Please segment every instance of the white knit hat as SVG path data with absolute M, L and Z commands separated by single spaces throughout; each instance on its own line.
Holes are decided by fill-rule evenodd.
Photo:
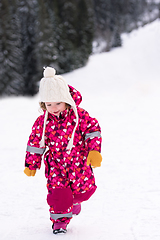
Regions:
M 75 113 L 76 117 L 76 124 L 73 130 L 71 138 L 68 144 L 67 149 L 71 149 L 73 147 L 73 143 L 75 131 L 77 127 L 78 123 L 78 115 L 76 106 L 75 102 L 72 97 L 69 91 L 69 88 L 65 80 L 62 76 L 58 75 L 55 75 L 56 73 L 55 69 L 51 67 L 46 67 L 43 73 L 44 77 L 41 79 L 40 84 L 39 92 L 40 96 L 40 102 L 64 102 L 70 105 L 71 105 L 71 107 Z M 48 117 L 48 111 L 46 110 L 44 121 L 43 131 L 42 138 L 40 144 L 41 147 L 44 147 L 45 145 L 44 137 L 45 133 L 46 122 Z

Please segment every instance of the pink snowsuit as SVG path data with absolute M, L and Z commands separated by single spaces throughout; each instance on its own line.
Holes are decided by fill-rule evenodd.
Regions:
M 32 170 L 40 169 L 42 157 L 44 152 L 45 174 L 47 181 L 47 188 L 48 190 L 47 201 L 50 207 L 50 218 L 54 224 L 54 222 L 64 221 L 68 224 L 72 216 L 73 203 L 79 203 L 89 199 L 96 189 L 94 174 L 91 167 L 86 164 L 89 151 L 94 150 L 101 152 L 101 130 L 97 120 L 89 116 L 88 112 L 78 106 L 82 100 L 81 94 L 71 86 L 69 86 L 71 95 L 76 104 L 79 117 L 79 122 L 74 137 L 73 147 L 70 151 L 66 149 L 73 130 L 76 123 L 76 117 L 74 112 L 72 109 L 63 111 L 59 117 L 57 117 L 49 113 L 45 130 L 45 144 L 46 148 L 40 148 L 40 142 L 42 135 L 44 119 L 45 113 L 37 118 L 32 128 L 32 132 L 28 140 L 25 162 L 25 166 Z

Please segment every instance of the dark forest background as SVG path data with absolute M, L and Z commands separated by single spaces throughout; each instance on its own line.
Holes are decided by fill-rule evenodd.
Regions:
M 65 73 L 81 67 L 85 65 L 90 55 L 96 53 L 110 51 L 110 49 L 121 46 L 123 44 L 121 40 L 121 34 L 125 32 L 130 32 L 135 29 L 159 18 L 160 8 L 160 1 L 154 0 L 0 0 L 0 96 L 9 95 L 25 95 L 32 96 L 36 94 L 38 90 L 38 83 L 42 76 L 43 66 L 53 66 L 59 74 Z

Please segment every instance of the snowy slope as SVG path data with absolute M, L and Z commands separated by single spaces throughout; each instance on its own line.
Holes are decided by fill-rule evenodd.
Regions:
M 102 148 L 103 162 L 102 167 L 94 170 L 98 187 L 93 197 L 82 205 L 82 211 L 80 215 L 72 219 L 66 235 L 53 236 L 51 229 L 51 223 L 49 219 L 48 206 L 46 202 L 46 180 L 44 176 L 44 165 L 34 178 L 28 178 L 23 173 L 25 151 L 28 138 L 33 123 L 38 115 L 38 96 L 31 98 L 22 97 L 14 98 L 5 98 L 0 100 L 1 125 L 0 136 L 1 161 L 0 172 L 0 240 L 30 240 L 71 239 L 79 240 L 83 239 L 92 240 L 104 239 L 115 240 L 160 240 L 160 234 L 160 127 L 160 70 L 159 66 L 160 60 L 160 21 L 156 21 L 131 33 L 123 35 L 123 47 L 115 49 L 108 53 L 98 54 L 90 57 L 87 66 L 64 75 L 68 83 L 80 90 L 83 96 L 82 106 L 94 117 L 98 119 L 102 128 L 103 143 Z

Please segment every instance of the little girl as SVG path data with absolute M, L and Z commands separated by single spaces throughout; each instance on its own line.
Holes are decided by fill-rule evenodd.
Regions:
M 27 146 L 25 162 L 25 168 L 24 173 L 28 176 L 34 176 L 36 172 L 36 169 L 40 169 L 42 157 L 44 153 L 45 175 L 47 179 L 47 190 L 48 188 L 47 202 L 50 207 L 50 218 L 53 224 L 52 226 L 54 234 L 61 233 L 65 233 L 73 214 L 79 215 L 81 208 L 81 203 L 89 199 L 96 189 L 95 180 L 92 168 L 101 166 L 102 157 L 100 153 L 101 149 L 101 130 L 97 120 L 89 116 L 88 112 L 78 106 L 82 100 L 81 94 L 71 86 L 68 86 L 64 79 L 60 76 L 55 74 L 55 68 L 47 67 L 44 71 L 44 77 L 41 79 L 39 92 L 40 96 L 40 107 L 44 110 L 44 114 L 39 116 L 32 127 L 32 131 Z

